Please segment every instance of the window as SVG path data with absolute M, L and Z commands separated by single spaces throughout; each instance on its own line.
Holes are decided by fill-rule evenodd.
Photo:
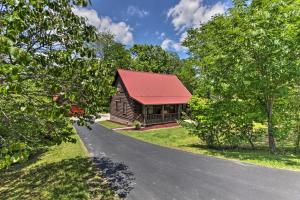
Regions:
M 157 105 L 153 107 L 153 114 L 162 114 L 162 106 L 161 105 Z
M 119 111 L 119 107 L 120 101 L 118 100 L 114 101 L 116 102 L 116 111 Z
M 123 102 L 123 115 L 126 115 L 127 113 L 127 103 L 125 102 Z
M 155 105 L 151 106 L 148 106 L 147 109 L 147 114 L 161 114 L 162 110 L 162 106 L 160 105 Z
M 117 91 L 120 93 L 124 93 L 124 90 L 122 86 L 120 84 L 117 88 Z
M 176 113 L 176 107 L 173 105 L 165 105 L 164 110 L 168 113 Z
M 148 108 L 147 106 L 147 114 L 153 114 L 153 106 L 149 106 Z

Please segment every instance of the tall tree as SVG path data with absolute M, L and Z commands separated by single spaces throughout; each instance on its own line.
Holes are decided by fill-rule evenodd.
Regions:
M 181 62 L 180 59 L 177 54 L 168 52 L 164 50 L 159 46 L 147 45 L 137 45 L 137 44 L 130 48 L 130 50 L 132 57 L 132 68 L 141 71 L 146 71 L 164 73 L 175 73 L 176 69 L 177 68 L 181 66 Z
M 290 143 L 293 142 L 295 145 L 295 152 L 299 152 L 300 140 L 300 86 L 296 84 L 296 86 L 291 88 L 287 91 L 287 95 L 279 99 L 277 104 L 274 109 L 276 114 L 275 119 L 276 121 L 281 123 L 280 124 L 281 130 L 280 139 L 283 140 L 283 145 L 286 141 Z
M 111 92 L 109 71 L 96 56 L 96 50 L 89 45 L 97 40 L 98 36 L 95 28 L 86 24 L 85 19 L 76 16 L 72 11 L 73 6 L 86 6 L 88 1 L 84 0 L 44 0 L 30 1 L 24 0 L 16 1 L 2 0 L 0 4 L 0 123 L 0 168 L 8 166 L 12 163 L 28 158 L 29 154 L 37 149 L 67 141 L 74 141 L 72 123 L 68 116 L 71 103 L 78 103 L 80 107 L 84 108 L 87 114 L 98 112 L 102 110 L 101 103 Z M 52 100 L 59 94 L 64 100 L 61 105 Z M 78 123 L 84 123 L 83 118 Z
M 98 38 L 94 45 L 97 51 L 97 56 L 101 58 L 103 64 L 107 65 L 107 67 L 111 69 L 114 74 L 115 70 L 119 68 L 130 68 L 131 62 L 131 57 L 130 50 L 126 49 L 124 45 L 115 41 L 114 36 L 109 33 L 100 33 Z
M 287 1 L 279 0 L 254 0 L 249 6 L 243 1 L 235 1 L 235 6 L 225 15 L 217 16 L 212 20 L 199 28 L 193 29 L 189 31 L 187 39 L 184 43 L 190 50 L 194 63 L 200 66 L 203 80 L 213 89 L 209 93 L 213 92 L 221 100 L 223 98 L 238 99 L 244 101 L 250 101 L 251 105 L 256 105 L 260 110 L 261 115 L 264 116 L 268 126 L 268 131 L 269 147 L 271 152 L 275 152 L 274 119 L 274 106 L 279 98 L 283 96 L 288 87 L 292 87 L 299 80 L 300 74 L 299 58 L 300 16 L 300 7 L 299 0 L 291 0 Z
M 181 61 L 182 64 L 178 67 L 176 68 L 175 73 L 178 77 L 183 83 L 187 88 L 192 94 L 197 87 L 199 83 L 199 81 L 198 76 L 200 75 L 198 66 L 194 65 L 193 62 L 188 59 L 186 59 Z

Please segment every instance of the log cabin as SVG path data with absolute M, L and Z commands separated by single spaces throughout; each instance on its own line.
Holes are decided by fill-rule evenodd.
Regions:
M 142 72 L 119 69 L 116 74 L 113 85 L 117 88 L 116 94 L 111 98 L 110 105 L 110 120 L 124 124 L 130 125 L 135 121 L 139 121 L 144 126 L 176 122 L 181 116 L 182 111 L 186 111 L 187 104 L 191 97 L 191 94 L 177 77 L 176 75 L 152 73 L 150 72 Z

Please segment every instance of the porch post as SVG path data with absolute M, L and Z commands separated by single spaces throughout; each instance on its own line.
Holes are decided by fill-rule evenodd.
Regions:
M 180 119 L 181 111 L 181 104 L 178 104 L 177 107 L 178 117 L 178 121 Z
M 164 114 L 164 105 L 162 105 L 162 120 L 163 122 L 165 117 Z
M 146 107 L 144 104 L 142 107 L 143 111 L 144 125 L 145 127 L 146 125 Z

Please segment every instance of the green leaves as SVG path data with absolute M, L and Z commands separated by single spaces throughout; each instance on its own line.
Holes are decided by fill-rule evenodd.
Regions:
M 299 1 L 295 0 L 289 1 L 273 0 L 271 1 L 254 1 L 248 6 L 242 1 L 235 1 L 235 7 L 229 10 L 229 14 L 222 16 L 217 16 L 212 20 L 198 28 L 189 30 L 184 45 L 190 49 L 192 65 L 197 65 L 200 69 L 201 75 L 199 82 L 201 82 L 198 95 L 209 99 L 210 102 L 209 107 L 214 111 L 205 113 L 214 125 L 201 128 L 212 133 L 224 128 L 223 124 L 228 125 L 228 129 L 221 130 L 227 132 L 230 136 L 233 130 L 244 131 L 244 127 L 247 127 L 248 132 L 252 134 L 251 128 L 253 122 L 265 124 L 268 120 L 269 126 L 269 136 L 272 141 L 273 128 L 278 134 L 283 132 L 278 130 L 283 126 L 281 122 L 276 120 L 280 111 L 272 109 L 279 103 L 280 99 L 288 97 L 290 90 L 299 83 L 300 79 L 299 73 L 300 69 L 299 61 L 300 9 Z M 198 107 L 195 106 L 196 102 L 191 102 L 191 109 L 195 114 L 194 118 L 197 119 Z M 254 110 L 257 114 L 253 116 Z M 200 127 L 196 128 L 200 132 Z
M 8 166 L 14 163 L 16 163 L 20 161 L 25 160 L 28 158 L 29 154 L 26 144 L 22 142 L 18 141 L 17 141 L 11 144 L 3 144 L 5 145 L 0 148 L 0 168 L 3 168 Z
M 95 28 L 87 25 L 84 19 L 77 16 L 72 12 L 72 5 L 87 5 L 88 0 L 51 0 L 13 1 L 5 0 L 0 3 L 0 123 L 0 163 L 0 169 L 27 158 L 30 153 L 35 152 L 39 149 L 64 142 L 74 142 L 73 135 L 72 121 L 68 117 L 71 104 L 75 103 L 84 108 L 87 114 L 94 114 L 102 111 L 105 103 L 112 90 L 111 83 L 112 79 L 110 67 L 104 64 L 96 56 L 96 50 L 90 45 L 98 40 L 98 34 Z M 53 96 L 60 96 L 59 101 L 53 101 Z
M 160 46 L 146 45 L 134 45 L 130 50 L 131 54 L 133 58 L 132 64 L 132 68 L 139 71 L 147 71 L 161 73 L 174 73 L 180 66 L 181 68 L 181 62 L 178 56 L 178 55 L 167 52 L 163 50 Z

